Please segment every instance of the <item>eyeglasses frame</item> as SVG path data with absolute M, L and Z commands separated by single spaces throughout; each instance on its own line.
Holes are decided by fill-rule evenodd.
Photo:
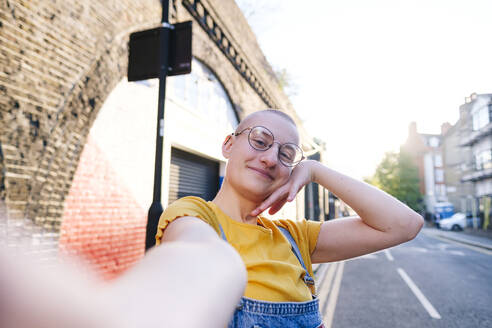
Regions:
M 287 167 L 294 167 L 300 163 L 301 161 L 305 159 L 304 153 L 303 152 L 301 148 L 297 145 L 293 143 L 287 143 L 281 144 L 275 140 L 274 134 L 267 128 L 263 126 L 252 126 L 254 127 L 250 127 L 246 128 L 239 132 L 235 132 L 230 135 L 233 136 L 238 136 L 240 135 L 247 130 L 250 130 L 248 134 L 248 142 L 250 146 L 254 149 L 258 151 L 266 151 L 270 149 L 273 145 L 276 142 L 279 146 L 279 152 L 278 150 L 277 155 L 279 162 L 283 165 Z M 250 139 L 250 135 L 253 129 L 257 128 L 260 127 L 268 131 L 272 136 L 273 140 L 271 144 L 268 148 L 264 149 L 258 149 L 252 145 Z M 301 159 L 295 163 L 291 165 L 286 164 L 280 157 L 280 148 L 286 144 L 290 144 L 293 145 L 298 148 L 301 152 Z

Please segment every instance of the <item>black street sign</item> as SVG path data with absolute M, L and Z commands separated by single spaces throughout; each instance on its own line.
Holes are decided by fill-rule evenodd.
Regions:
M 161 46 L 161 34 L 165 28 L 169 28 L 163 26 L 130 34 L 129 49 L 128 76 L 128 81 L 136 81 L 150 79 L 159 77 L 159 65 L 162 51 L 168 51 L 168 69 L 167 76 L 186 74 L 191 73 L 192 49 L 192 21 L 181 22 L 170 26 L 168 47 L 165 46 L 166 41 Z

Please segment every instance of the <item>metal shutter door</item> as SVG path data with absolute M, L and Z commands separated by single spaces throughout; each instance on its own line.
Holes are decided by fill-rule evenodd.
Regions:
M 182 197 L 187 196 L 195 196 L 200 197 L 208 201 L 214 199 L 219 187 L 219 163 L 197 156 L 175 148 L 171 149 L 171 163 L 169 189 L 169 204 Z

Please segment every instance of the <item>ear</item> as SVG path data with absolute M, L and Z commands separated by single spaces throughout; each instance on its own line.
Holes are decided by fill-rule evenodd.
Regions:
M 234 138 L 231 136 L 233 135 L 227 135 L 222 145 L 222 152 L 223 156 L 227 159 L 229 158 L 233 143 L 234 143 Z

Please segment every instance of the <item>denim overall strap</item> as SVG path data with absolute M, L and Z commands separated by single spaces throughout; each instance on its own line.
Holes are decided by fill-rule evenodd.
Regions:
M 313 285 L 315 284 L 314 279 L 310 276 L 300 252 L 296 242 L 288 230 L 282 227 L 278 227 L 282 233 L 287 239 L 291 245 L 291 248 L 301 265 L 305 271 L 305 274 L 303 279 L 306 284 L 309 285 Z M 224 241 L 228 242 L 223 229 L 220 223 L 219 224 L 219 228 L 221 232 L 221 237 Z
M 226 237 L 223 229 L 221 225 L 220 224 L 219 222 L 219 226 L 221 233 L 221 237 L 224 241 L 228 242 L 228 241 Z
M 291 245 L 292 250 L 295 255 L 306 272 L 304 276 L 304 282 L 308 285 L 313 285 L 315 284 L 314 279 L 310 276 L 308 271 L 306 267 L 299 249 L 297 244 L 296 242 L 288 230 L 288 229 L 282 227 L 278 227 L 282 233 L 287 239 Z

